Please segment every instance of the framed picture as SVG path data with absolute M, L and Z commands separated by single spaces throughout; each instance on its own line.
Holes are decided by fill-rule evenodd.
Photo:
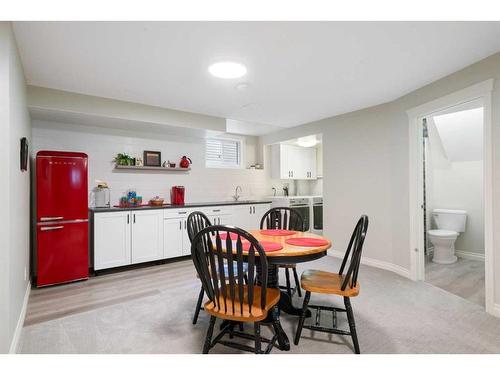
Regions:
M 20 141 L 20 170 L 23 171 L 27 171 L 28 159 L 28 142 L 26 137 L 22 137 Z
M 161 165 L 161 152 L 155 151 L 144 151 L 144 156 L 143 160 L 144 166 L 153 166 L 160 167 Z

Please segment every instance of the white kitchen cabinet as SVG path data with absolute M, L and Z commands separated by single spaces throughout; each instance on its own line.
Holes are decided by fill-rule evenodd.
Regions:
M 164 258 L 171 258 L 181 256 L 190 255 L 190 241 L 187 232 L 187 218 L 191 212 L 198 210 L 196 207 L 192 209 L 164 209 L 164 238 L 163 243 L 164 251 L 163 249 Z
M 285 144 L 272 145 L 271 152 L 272 160 L 271 167 L 272 177 L 278 179 L 300 179 L 304 180 L 317 178 L 316 164 L 316 148 L 308 148 Z
M 255 204 L 253 205 L 240 205 L 234 206 L 233 210 L 233 214 L 231 218 L 232 224 L 230 224 L 238 227 L 248 231 L 253 230 L 259 229 L 260 225 L 260 221 L 264 213 L 271 208 L 271 204 Z
M 260 222 L 264 214 L 271 208 L 271 204 L 260 204 L 256 205 L 253 205 L 253 212 L 251 215 L 250 224 L 251 222 L 251 228 L 254 229 L 259 229 L 260 227 Z
M 128 211 L 118 211 L 116 212 L 99 213 L 94 215 L 94 269 L 98 270 L 126 265 L 131 264 L 132 259 L 131 252 L 131 213 Z
M 270 204 L 211 206 L 182 209 L 153 209 L 106 212 L 94 212 L 94 269 L 98 270 L 157 260 L 191 255 L 191 244 L 187 232 L 187 219 L 189 214 L 194 211 L 200 211 L 209 217 L 213 225 L 231 225 L 247 230 L 254 230 L 259 228 L 261 217 L 270 208 Z
M 317 149 L 312 147 L 310 148 L 302 148 L 302 153 L 304 162 L 302 164 L 302 176 L 305 172 L 305 179 L 317 179 Z
M 139 263 L 161 259 L 163 258 L 163 214 L 162 210 L 140 210 L 131 212 L 132 222 L 132 235 L 131 239 L 132 245 L 132 264 Z
M 164 236 L 164 243 L 163 254 L 164 258 L 170 258 L 179 257 L 185 255 L 184 253 L 183 242 L 185 242 L 185 236 L 183 232 L 184 222 L 187 220 L 184 218 L 168 218 L 163 220 Z
M 205 207 L 199 211 L 204 212 L 208 217 L 213 225 L 235 225 L 232 223 L 233 215 L 233 206 L 217 206 L 213 207 Z

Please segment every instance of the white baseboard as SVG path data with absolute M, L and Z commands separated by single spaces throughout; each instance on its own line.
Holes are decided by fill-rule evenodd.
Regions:
M 31 284 L 29 281 L 27 287 L 25 294 L 22 307 L 20 314 L 14 333 L 9 352 L 9 354 L 14 354 L 18 352 L 20 340 L 21 335 L 24 324 L 27 308 L 30 293 L 31 289 Z
M 491 311 L 489 311 L 487 312 L 494 316 L 498 318 L 500 318 L 500 304 L 493 304 L 493 307 Z
M 484 253 L 476 252 L 465 251 L 459 250 L 455 250 L 455 254 L 460 258 L 472 260 L 482 261 L 484 262 L 485 261 L 485 257 Z M 434 251 L 434 250 L 433 246 L 427 249 L 427 251 L 428 255 L 432 255 Z
M 480 253 L 472 252 L 467 251 L 455 250 L 456 255 L 461 258 L 473 260 L 483 261 L 484 262 L 485 261 L 485 257 L 484 253 Z
M 403 277 L 410 279 L 410 271 L 402 267 L 388 262 L 378 260 L 371 258 L 361 256 L 361 263 L 370 266 L 390 271 L 395 273 Z M 331 250 L 327 253 L 330 255 L 341 259 L 344 257 L 344 253 L 336 250 Z

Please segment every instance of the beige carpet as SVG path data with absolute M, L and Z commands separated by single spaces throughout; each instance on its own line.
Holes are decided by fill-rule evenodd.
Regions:
M 199 282 L 195 277 L 190 260 L 117 274 L 100 276 L 87 282 L 37 291 L 30 300 L 28 315 L 36 318 L 23 329 L 21 347 L 22 353 L 200 353 L 208 321 L 203 312 L 196 327 L 191 324 L 193 309 L 199 289 Z M 500 320 L 486 314 L 481 306 L 423 282 L 414 282 L 383 270 L 362 266 L 360 271 L 361 295 L 352 299 L 362 353 L 500 353 Z M 291 353 L 352 353 L 350 338 L 309 331 L 304 331 L 299 347 L 292 344 Z M 305 266 L 312 268 L 336 271 L 340 261 L 331 257 L 326 257 Z M 282 314 L 282 324 L 291 340 L 295 331 L 297 318 Z M 76 294 L 81 301 L 88 301 L 83 310 L 71 309 Z M 236 350 L 216 345 L 212 353 L 234 353 Z M 341 298 L 329 298 L 332 303 L 341 304 Z M 312 303 L 326 298 L 313 295 Z M 156 275 L 152 281 L 148 280 L 151 271 Z M 128 293 L 131 297 L 127 299 L 119 298 Z M 50 293 L 58 305 L 50 301 Z M 274 349 L 275 354 L 287 353 Z M 345 319 L 340 319 L 340 324 L 346 324 Z M 54 305 L 52 313 L 47 306 Z M 138 290 L 146 293 L 142 298 Z M 304 269 L 304 265 L 299 265 L 299 271 Z

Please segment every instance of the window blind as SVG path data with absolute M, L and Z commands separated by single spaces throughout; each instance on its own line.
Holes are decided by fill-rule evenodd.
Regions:
M 239 140 L 212 138 L 206 140 L 206 165 L 209 167 L 239 167 L 241 159 L 241 148 Z

